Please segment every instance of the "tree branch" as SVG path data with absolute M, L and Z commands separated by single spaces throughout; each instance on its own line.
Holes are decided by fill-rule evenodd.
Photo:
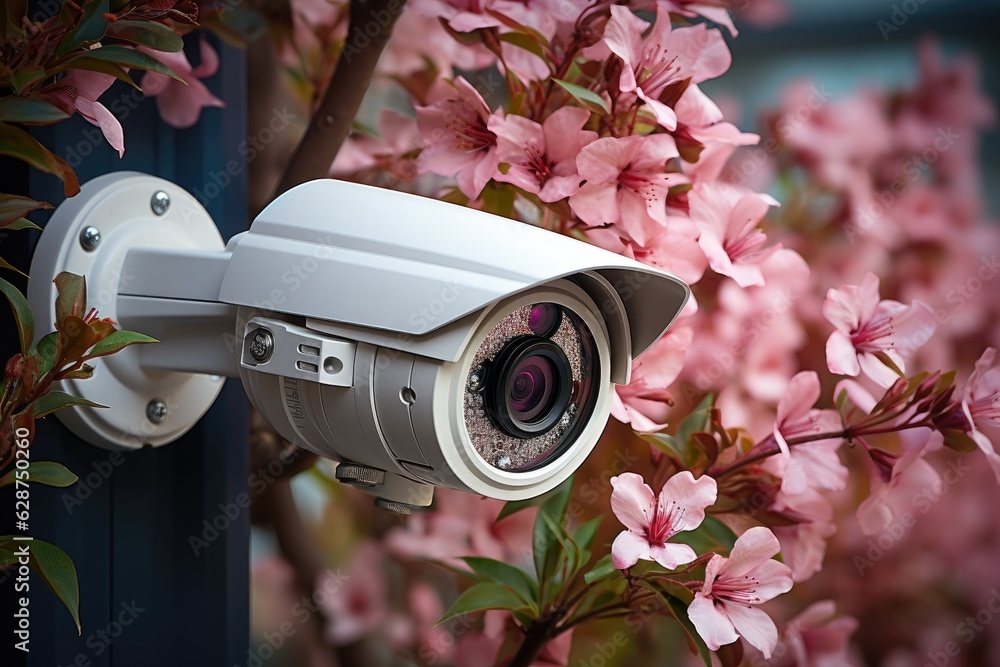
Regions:
M 371 81 L 374 70 L 381 54 L 390 37 L 395 23 L 405 7 L 405 0 L 352 0 L 347 38 L 333 77 L 302 139 L 291 157 L 275 192 L 276 196 L 301 183 L 327 176 L 334 159 L 350 131 L 351 126 Z

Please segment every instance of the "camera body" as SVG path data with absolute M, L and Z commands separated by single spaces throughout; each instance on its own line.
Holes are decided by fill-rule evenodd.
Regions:
M 124 360 L 154 374 L 238 376 L 257 410 L 286 440 L 338 462 L 337 478 L 373 493 L 388 510 L 430 504 L 432 486 L 447 486 L 505 500 L 527 499 L 550 490 L 575 471 L 597 443 L 610 412 L 613 383 L 627 384 L 632 361 L 664 332 L 688 299 L 689 287 L 673 276 L 574 239 L 530 225 L 435 200 L 344 182 L 321 180 L 300 185 L 274 200 L 246 231 L 220 249 L 166 242 L 145 244 L 140 233 L 119 242 L 120 275 L 102 281 L 114 292 L 113 313 L 122 324 L 162 340 Z M 149 176 L 115 174 L 87 185 L 80 197 L 123 197 L 130 190 L 166 191 L 177 187 Z M 60 216 L 58 210 L 45 234 L 75 240 L 87 215 Z M 180 191 L 186 211 L 178 222 L 180 234 L 211 221 L 192 197 Z M 131 226 L 141 231 L 144 221 L 132 219 Z M 107 261 L 90 266 L 100 274 Z

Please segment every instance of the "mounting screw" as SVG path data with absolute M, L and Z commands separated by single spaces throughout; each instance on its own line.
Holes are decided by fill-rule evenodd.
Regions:
M 269 330 L 262 328 L 258 328 L 249 335 L 248 350 L 252 358 L 259 363 L 263 363 L 269 360 L 273 352 L 274 344 L 274 339 L 272 334 Z
M 379 469 L 359 464 L 342 462 L 337 467 L 335 473 L 336 479 L 342 483 L 371 486 L 375 486 L 384 482 L 385 472 Z
M 170 205 L 170 196 L 164 191 L 160 190 L 155 192 L 152 196 L 151 201 L 151 207 L 153 212 L 158 216 L 162 216 L 168 209 Z
M 410 515 L 412 512 L 413 506 L 409 504 L 385 499 L 386 498 L 377 497 L 374 502 L 375 506 L 381 509 L 400 515 Z
M 93 251 L 99 244 L 101 240 L 101 235 L 100 230 L 92 226 L 87 226 L 81 231 L 79 239 L 80 243 L 84 250 L 88 251 Z
M 150 422 L 156 424 L 160 424 L 166 419 L 168 412 L 167 406 L 163 400 L 159 399 L 153 399 L 148 404 L 146 410 L 146 415 Z

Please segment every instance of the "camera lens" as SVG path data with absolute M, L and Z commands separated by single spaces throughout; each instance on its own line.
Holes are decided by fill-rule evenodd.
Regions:
M 589 328 L 573 310 L 556 303 L 536 303 L 521 307 L 499 322 L 479 345 L 466 381 L 464 407 L 465 424 L 474 449 L 489 465 L 501 470 L 513 472 L 529 471 L 553 462 L 573 444 L 586 426 L 598 400 L 600 383 L 600 360 L 593 336 Z
M 522 336 L 509 342 L 498 354 L 485 388 L 486 410 L 502 430 L 514 437 L 529 438 L 545 433 L 557 423 L 568 405 L 572 387 L 571 367 L 564 352 L 552 341 L 536 336 Z
M 534 356 L 522 360 L 512 374 L 508 394 L 507 406 L 513 417 L 523 422 L 529 422 L 536 418 L 543 410 L 551 397 L 554 384 L 554 371 L 550 362 L 546 358 Z
M 550 337 L 557 329 L 561 320 L 561 310 L 559 306 L 551 303 L 536 304 L 531 307 L 528 319 L 529 326 L 533 333 L 542 337 Z

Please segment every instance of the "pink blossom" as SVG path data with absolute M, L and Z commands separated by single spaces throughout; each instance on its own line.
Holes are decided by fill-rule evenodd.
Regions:
M 703 24 L 671 30 L 670 13 L 662 5 L 658 7 L 656 21 L 648 35 L 642 37 L 649 25 L 625 6 L 611 5 L 611 17 L 605 29 L 604 41 L 612 52 L 624 62 L 618 86 L 623 93 L 634 93 L 650 107 L 659 123 L 670 131 L 677 128 L 677 116 L 673 109 L 659 99 L 668 88 L 689 79 L 691 86 L 724 73 L 731 65 L 731 55 L 719 31 L 709 30 Z
M 704 521 L 706 509 L 715 503 L 717 495 L 717 483 L 712 477 L 704 476 L 696 480 L 689 470 L 672 475 L 664 485 L 658 497 L 637 473 L 627 473 L 611 478 L 612 487 L 611 506 L 616 516 L 626 527 L 615 540 L 612 546 L 612 564 L 619 569 L 626 569 L 636 564 L 638 560 L 654 560 L 670 570 L 693 561 L 698 556 L 689 545 L 669 543 L 669 539 L 678 533 L 695 529 Z
M 531 561 L 530 542 L 536 510 L 530 509 L 518 512 L 498 522 L 496 518 L 505 503 L 500 500 L 470 497 L 468 493 L 444 488 L 436 489 L 433 511 L 416 514 L 410 517 L 405 525 L 391 529 L 385 539 L 386 548 L 393 554 L 403 558 L 421 558 L 442 560 L 464 568 L 458 557 L 469 555 L 487 557 L 515 564 L 526 564 Z
M 556 202 L 578 192 L 582 179 L 577 170 L 576 159 L 582 148 L 597 138 L 597 132 L 582 130 L 590 117 L 590 112 L 582 108 L 564 107 L 551 114 L 542 125 L 521 116 L 509 115 L 504 118 L 495 116 L 490 118 L 487 128 L 497 136 L 497 157 L 501 163 L 510 165 L 505 174 L 501 169 L 494 177 L 497 181 L 511 183 L 530 193 L 537 194 L 543 202 Z
M 657 7 L 690 18 L 700 16 L 728 29 L 732 37 L 736 37 L 738 33 L 729 12 L 722 3 L 702 0 L 656 0 Z M 751 6 L 757 4 L 761 0 L 754 0 Z
M 176 128 L 187 128 L 196 124 L 204 107 L 224 107 L 224 102 L 212 94 L 201 80 L 212 76 L 218 71 L 219 65 L 218 55 L 206 39 L 199 42 L 201 63 L 193 69 L 183 50 L 173 53 L 158 51 L 139 46 L 138 50 L 158 60 L 183 79 L 187 85 L 165 75 L 154 72 L 145 72 L 140 83 L 146 97 L 157 97 L 157 109 L 165 123 Z
M 797 444 L 793 449 L 789 447 L 786 438 L 839 431 L 842 427 L 839 414 L 834 410 L 812 409 L 820 396 L 820 383 L 818 374 L 814 371 L 803 371 L 796 374 L 789 382 L 786 392 L 777 406 L 777 415 L 773 434 L 780 448 L 788 455 L 783 472 L 782 491 L 791 494 L 801 493 L 809 486 L 838 492 L 846 486 L 848 470 L 841 462 L 837 452 L 843 440 L 838 437 Z
M 325 632 L 327 640 L 336 645 L 348 644 L 360 639 L 381 625 L 387 617 L 385 578 L 382 568 L 383 558 L 381 550 L 375 542 L 366 542 L 357 548 L 343 574 L 327 571 L 321 574 L 316 585 L 316 599 L 329 623 Z
M 771 558 L 781 550 L 778 541 L 769 529 L 758 526 L 749 529 L 737 540 L 728 558 L 715 554 L 706 568 L 705 582 L 688 609 L 690 619 L 710 650 L 717 650 L 723 645 L 734 642 L 741 636 L 769 658 L 777 642 L 777 629 L 770 617 L 756 606 L 790 590 L 793 584 L 789 567 Z
M 675 326 L 637 359 L 633 361 L 631 380 L 628 385 L 616 385 L 612 401 L 612 415 L 621 422 L 631 424 L 636 431 L 653 432 L 665 427 L 666 413 L 672 403 L 672 398 L 667 388 L 677 377 L 684 365 L 685 354 L 693 336 L 693 330 L 689 327 L 679 327 Z
M 445 176 L 456 176 L 460 191 L 471 199 L 476 199 L 496 172 L 499 161 L 497 157 L 497 136 L 487 127 L 491 116 L 489 107 L 475 88 L 462 77 L 457 77 L 452 84 L 457 96 L 437 101 L 430 105 L 417 107 L 417 123 L 424 142 L 423 150 L 417 160 L 418 173 L 433 173 Z M 502 110 L 497 113 L 502 116 Z
M 414 119 L 389 109 L 381 109 L 378 116 L 379 137 L 363 135 L 356 137 L 345 143 L 337 155 L 331 168 L 331 175 L 341 177 L 372 168 L 381 169 L 397 180 L 408 180 L 413 177 L 415 169 L 412 158 L 407 155 L 417 149 L 420 139 Z
M 804 491 L 792 495 L 780 490 L 767 510 L 776 513 L 793 523 L 786 525 L 778 525 L 771 527 L 780 544 L 783 562 L 791 568 L 793 580 L 797 582 L 805 581 L 821 571 L 827 546 L 827 539 L 835 533 L 837 528 L 833 521 L 833 509 L 829 501 L 815 489 L 807 487 Z
M 666 172 L 667 161 L 678 156 L 675 141 L 666 133 L 647 136 L 606 137 L 596 140 L 583 148 L 577 159 L 579 174 L 588 181 L 568 201 L 575 214 L 588 225 L 595 226 L 614 224 L 633 241 L 645 247 L 667 222 L 666 201 L 669 188 L 686 181 L 684 175 Z
M 923 457 L 926 453 L 941 448 L 943 437 L 940 432 L 927 429 L 915 429 L 900 433 L 900 439 L 909 444 L 902 454 L 892 462 L 891 472 L 886 480 L 886 472 L 879 463 L 869 460 L 870 476 L 869 496 L 858 506 L 856 514 L 859 525 L 866 535 L 874 535 L 886 530 L 900 513 L 911 508 L 912 498 L 928 489 L 942 489 L 941 476 Z
M 848 642 L 858 626 L 858 620 L 848 616 L 836 617 L 836 606 L 832 600 L 825 600 L 812 604 L 787 622 L 783 640 L 791 655 L 787 663 L 800 667 L 845 667 L 851 664 L 847 654 Z
M 496 56 L 480 44 L 463 44 L 452 38 L 442 26 L 438 18 L 422 14 L 409 8 L 417 5 L 411 4 L 400 16 L 394 28 L 392 37 L 378 62 L 378 71 L 383 74 L 404 77 L 418 73 L 428 68 L 428 59 L 442 76 L 451 77 L 454 69 L 467 70 L 481 70 L 496 63 Z M 323 0 L 322 4 L 331 7 L 337 7 Z
M 122 126 L 116 117 L 102 104 L 96 100 L 116 81 L 114 76 L 97 72 L 81 70 L 73 70 L 59 81 L 59 88 L 66 86 L 75 90 L 73 105 L 76 111 L 93 125 L 100 127 L 107 141 L 118 153 L 121 158 L 124 153 L 124 143 Z
M 996 363 L 996 349 L 987 348 L 976 363 L 975 367 L 966 384 L 962 404 L 963 410 L 972 427 L 972 436 L 985 456 L 1000 484 L 1000 455 L 996 451 L 993 443 L 1000 435 L 1000 367 Z M 992 437 L 986 436 L 988 432 Z
M 753 192 L 745 188 L 721 183 L 700 183 L 695 185 L 689 193 L 691 216 L 700 230 L 699 243 L 713 271 L 731 277 L 742 287 L 764 284 L 760 263 L 778 247 L 765 248 L 766 236 L 759 226 L 770 206 L 779 206 L 778 202 L 768 195 Z
M 914 300 L 910 306 L 891 300 L 879 300 L 879 278 L 872 273 L 867 273 L 860 285 L 842 285 L 840 289 L 830 289 L 822 308 L 823 316 L 837 328 L 826 341 L 827 369 L 836 374 L 855 376 L 862 372 L 882 387 L 890 387 L 900 376 L 875 355 L 885 353 L 901 371 L 906 372 L 902 356 L 911 354 L 928 340 L 935 330 L 934 314 L 932 309 L 922 302 Z

